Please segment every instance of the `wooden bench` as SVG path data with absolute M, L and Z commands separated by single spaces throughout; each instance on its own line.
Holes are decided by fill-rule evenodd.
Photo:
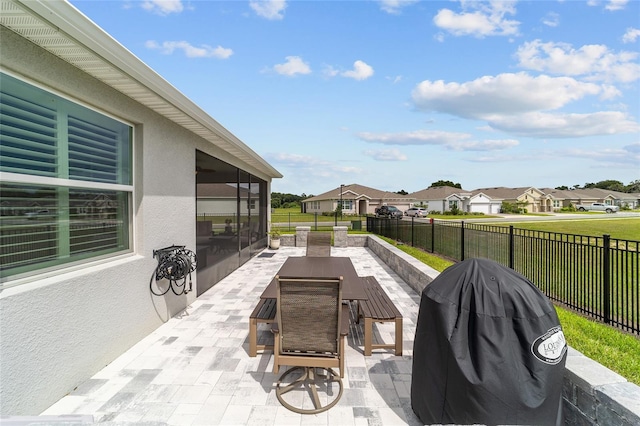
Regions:
M 364 317 L 364 356 L 370 356 L 373 349 L 390 348 L 395 348 L 395 355 L 402 356 L 402 330 L 403 324 L 402 315 L 377 281 L 373 276 L 362 277 L 365 290 L 369 299 L 358 302 L 358 320 Z M 395 343 L 390 344 L 382 343 L 373 343 L 373 322 L 381 323 L 390 322 L 395 322 Z
M 273 345 L 263 345 L 265 344 L 258 345 L 257 338 L 257 329 L 258 323 L 270 324 L 275 323 L 277 299 L 261 299 L 251 314 L 249 324 L 249 356 L 256 357 L 258 350 L 262 350 L 273 349 Z

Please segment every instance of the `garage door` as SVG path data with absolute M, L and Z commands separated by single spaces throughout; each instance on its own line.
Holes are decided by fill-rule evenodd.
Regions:
M 488 203 L 480 203 L 476 204 L 473 204 L 470 206 L 471 212 L 489 214 L 490 212 L 490 204 Z

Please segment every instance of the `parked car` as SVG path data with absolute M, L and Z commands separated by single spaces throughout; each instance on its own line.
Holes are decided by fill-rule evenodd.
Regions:
M 579 204 L 575 206 L 578 211 L 603 211 L 607 213 L 613 213 L 618 211 L 619 207 L 618 206 L 603 204 L 605 203 L 593 203 L 589 204 Z
M 403 216 L 403 212 L 397 208 L 398 207 L 385 205 L 375 209 L 375 213 L 377 217 L 397 218 L 401 218 Z
M 54 216 L 56 215 L 52 212 L 46 209 L 41 209 L 34 211 L 26 212 L 25 215 L 27 219 L 34 220 L 40 218 L 49 218 Z
M 425 208 L 413 207 L 405 211 L 404 213 L 406 216 L 415 217 L 424 217 L 428 215 L 428 213 Z

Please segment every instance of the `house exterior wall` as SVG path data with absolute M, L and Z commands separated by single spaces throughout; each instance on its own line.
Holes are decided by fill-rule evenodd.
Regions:
M 194 301 L 196 291 L 180 297 L 170 293 L 163 297 L 152 296 L 148 287 L 157 263 L 152 250 L 178 244 L 195 251 L 195 149 L 201 150 L 233 164 L 235 158 L 201 138 L 107 86 L 0 25 L 0 64 L 3 70 L 14 76 L 134 125 L 134 190 L 132 204 L 133 216 L 131 225 L 132 251 L 126 254 L 24 279 L 0 291 L 0 340 L 2 344 L 0 355 L 0 393 L 2 401 L 2 414 L 21 415 L 37 415 L 127 350 Z M 254 170 L 246 169 L 269 182 L 270 178 Z
M 474 213 L 495 214 L 500 212 L 501 205 L 501 201 L 495 201 L 488 197 L 483 194 L 479 194 L 476 196 L 472 197 L 467 201 L 469 210 L 467 211 Z
M 332 200 L 323 200 L 315 202 L 306 202 L 306 213 L 316 213 L 320 214 L 324 212 L 330 212 L 335 210 L 336 206 L 335 202 Z M 316 203 L 318 207 L 315 207 Z

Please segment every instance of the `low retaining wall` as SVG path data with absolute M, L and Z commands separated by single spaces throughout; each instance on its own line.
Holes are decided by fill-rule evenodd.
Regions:
M 568 425 L 640 426 L 640 387 L 628 381 L 623 377 L 571 348 L 569 348 L 564 375 L 563 398 L 564 423 Z M 352 247 L 367 247 L 374 253 L 419 294 L 430 283 L 438 276 L 439 272 L 402 251 L 378 237 L 370 234 L 347 235 L 347 246 Z M 282 245 L 295 246 L 295 237 L 289 243 Z

